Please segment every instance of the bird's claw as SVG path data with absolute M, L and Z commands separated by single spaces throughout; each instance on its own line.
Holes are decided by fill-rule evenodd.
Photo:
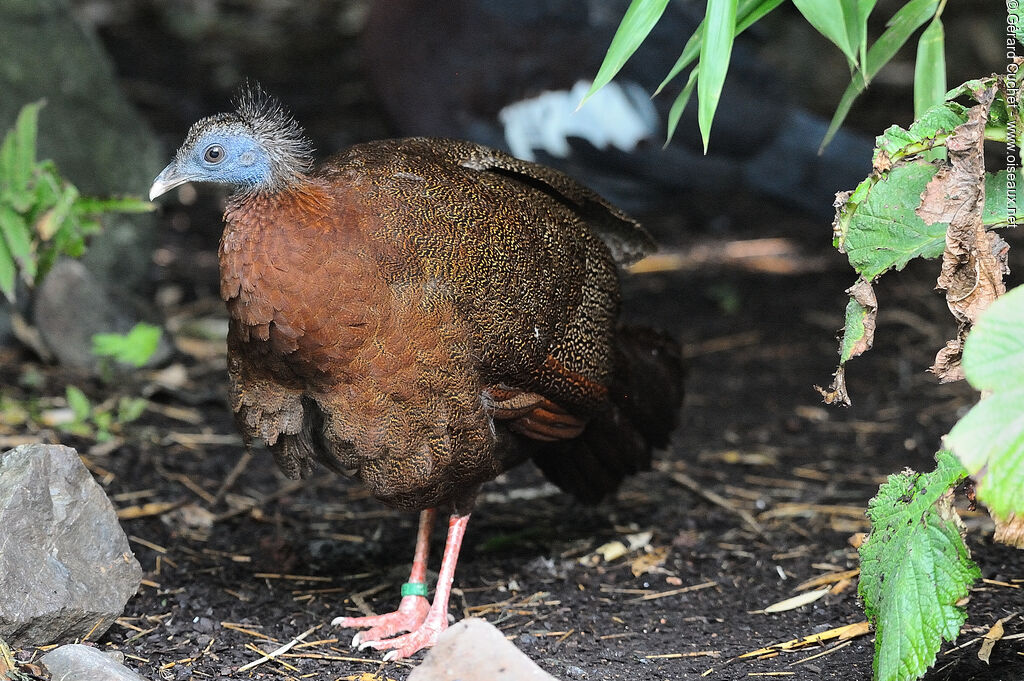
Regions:
M 410 657 L 422 649 L 429 648 L 435 645 L 441 633 L 447 628 L 446 623 L 439 626 L 432 622 L 426 622 L 415 630 L 396 637 L 364 642 L 359 646 L 361 650 L 365 647 L 380 651 L 391 649 L 385 655 L 383 660 L 389 662 L 400 659 Z
M 383 649 L 390 647 L 386 645 L 377 645 L 386 643 L 401 632 L 413 632 L 422 627 L 427 616 L 429 605 L 426 597 L 411 595 L 403 598 L 398 610 L 387 614 L 363 617 L 337 617 L 332 622 L 332 626 L 347 627 L 370 627 L 366 630 L 357 632 L 352 639 L 352 647 L 361 651 L 368 648 Z

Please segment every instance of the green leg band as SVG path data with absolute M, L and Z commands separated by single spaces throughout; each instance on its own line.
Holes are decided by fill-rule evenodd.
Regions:
M 401 594 L 403 597 L 413 595 L 425 597 L 428 595 L 428 589 L 426 583 L 412 582 L 407 582 L 402 585 L 401 590 Z

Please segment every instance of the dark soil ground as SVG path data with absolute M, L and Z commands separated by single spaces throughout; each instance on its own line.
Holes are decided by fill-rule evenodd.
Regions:
M 941 436 L 977 397 L 967 384 L 940 385 L 924 370 L 955 327 L 934 287 L 935 266 L 913 266 L 879 286 L 881 317 L 875 350 L 850 364 L 848 379 L 853 408 L 824 408 L 812 386 L 830 381 L 851 271 L 830 246 L 830 225 L 740 195 L 712 205 L 707 197 L 687 196 L 645 222 L 678 262 L 668 271 L 632 275 L 625 282 L 628 317 L 678 334 L 689 362 L 686 403 L 672 447 L 659 454 L 654 470 L 629 480 L 616 497 L 594 508 L 580 505 L 553 489 L 532 469 L 522 468 L 487 486 L 469 528 L 451 603 L 454 617 L 480 616 L 495 624 L 527 654 L 559 679 L 739 679 L 768 676 L 802 679 L 869 680 L 873 640 L 870 632 L 789 650 L 753 651 L 863 621 L 855 580 L 836 577 L 859 566 L 853 542 L 868 527 L 862 511 L 884 477 L 905 467 L 929 470 Z M 14 398 L 57 396 L 72 382 L 98 401 L 112 394 L 147 394 L 153 406 L 109 443 L 32 428 L 3 432 L 4 441 L 58 441 L 76 445 L 120 511 L 147 580 L 122 619 L 96 643 L 125 653 L 128 663 L 150 679 L 404 679 L 415 661 L 388 664 L 349 648 L 350 633 L 329 627 L 337 614 L 393 609 L 412 554 L 416 517 L 382 507 L 357 485 L 325 474 L 299 484 L 282 478 L 266 451 L 258 450 L 228 489 L 218 494 L 244 452 L 225 404 L 224 344 L 215 338 L 225 319 L 216 291 L 217 197 L 203 189 L 190 207 L 170 202 L 162 215 L 162 245 L 156 256 L 157 301 L 180 350 L 171 367 L 109 385 L 38 363 L 25 351 L 3 350 L 0 377 Z M 970 546 L 986 580 L 972 590 L 964 632 L 939 655 L 929 680 L 1009 681 L 1024 678 L 1022 638 L 999 641 L 988 664 L 978 661 L 980 638 L 998 619 L 1024 611 L 1024 553 L 991 542 L 991 526 L 980 513 L 966 513 Z M 127 87 L 171 144 L 177 143 L 194 117 L 222 108 L 226 98 L 188 55 L 170 81 L 196 80 L 197 100 L 173 104 L 174 86 L 140 73 L 147 65 L 129 58 L 137 41 L 157 43 L 158 20 L 107 23 L 103 32 Z M 831 574 L 832 593 L 800 608 L 767 615 L 761 610 L 794 595 L 802 581 Z M 304 643 L 274 661 L 239 673 L 242 666 L 312 628 Z M 342 119 L 370 137 L 387 130 L 367 107 Z M 1020 616 L 1006 623 L 1007 637 L 1024 633 Z M 627 546 L 617 557 L 605 545 L 616 540 Z

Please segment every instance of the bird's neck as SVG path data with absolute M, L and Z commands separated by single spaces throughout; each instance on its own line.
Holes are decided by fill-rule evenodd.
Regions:
M 309 184 L 273 194 L 255 192 L 231 198 L 225 212 L 225 229 L 220 243 L 221 295 L 227 304 L 231 327 L 229 342 L 245 344 L 254 351 L 285 358 L 295 372 L 322 361 L 317 352 L 340 341 L 355 349 L 363 341 L 367 301 L 361 300 L 359 283 L 373 278 L 356 225 L 326 185 Z

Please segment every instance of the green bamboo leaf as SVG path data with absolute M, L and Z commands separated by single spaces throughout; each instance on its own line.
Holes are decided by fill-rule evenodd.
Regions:
M 740 0 L 737 7 L 737 23 L 735 33 L 736 37 L 781 4 L 786 0 Z M 669 82 L 675 78 L 681 71 L 698 57 L 704 28 L 703 20 L 688 40 L 680 56 L 656 90 L 654 94 L 659 94 Z
M 593 83 L 581 102 L 580 106 L 597 91 L 610 82 L 651 31 L 665 10 L 669 0 L 633 0 L 626 12 L 614 36 Z
M 862 22 L 863 28 L 859 35 L 859 42 L 858 46 L 859 62 L 862 66 L 867 62 L 867 22 L 876 4 L 876 0 L 860 0 L 858 8 L 858 14 Z
M 735 33 L 737 0 L 708 0 L 704 22 L 705 30 L 702 37 L 700 55 L 701 73 L 697 81 L 698 103 L 698 121 L 705 153 L 707 152 L 712 124 L 719 101 L 729 65 Z
M 914 101 L 915 117 L 919 117 L 931 107 L 945 102 L 946 88 L 946 72 L 943 25 L 939 15 L 936 14 L 919 39 L 916 58 L 914 84 Z
M 857 21 L 857 12 L 856 0 L 792 0 L 794 4 L 800 12 L 815 29 L 839 48 L 847 58 L 852 68 L 858 63 L 857 51 L 859 47 L 859 37 L 857 43 L 851 44 L 849 26 Z M 851 11 L 854 16 L 850 17 Z
M 847 38 L 853 57 L 849 62 L 851 69 L 858 71 L 866 56 L 866 50 L 862 55 L 861 48 L 862 44 L 866 44 L 867 26 L 867 14 L 861 15 L 861 0 L 841 0 L 841 5 L 846 28 Z
M 698 78 L 699 70 L 699 66 L 695 66 L 691 71 L 686 85 L 676 98 L 669 112 L 667 124 L 667 130 L 666 145 L 671 140 L 677 127 L 679 121 L 691 97 Z
M 863 77 L 854 76 L 842 96 L 822 142 L 819 151 L 823 150 L 831 141 L 848 114 L 853 102 L 866 86 L 866 81 L 870 81 L 907 41 L 914 31 L 934 16 L 940 0 L 911 0 L 890 19 L 889 27 L 868 50 L 867 57 L 862 65 Z

